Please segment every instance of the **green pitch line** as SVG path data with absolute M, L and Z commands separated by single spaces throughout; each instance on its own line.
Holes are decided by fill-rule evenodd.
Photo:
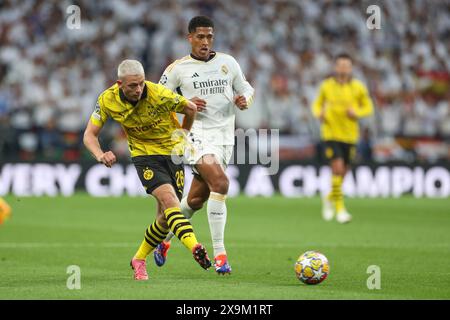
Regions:
M 83 193 L 69 198 L 19 198 L 12 196 L 5 197 L 13 208 L 13 218 L 0 227 L 0 299 L 421 299 L 450 299 L 450 199 L 416 199 L 408 197 L 397 199 L 349 199 L 346 205 L 355 218 L 349 225 L 321 221 L 319 198 L 305 199 L 235 197 L 228 200 L 228 216 L 226 243 L 233 274 L 229 277 L 217 276 L 213 270 L 205 271 L 197 265 L 188 251 L 175 238 L 165 267 L 156 268 L 151 255 L 148 260 L 149 282 L 137 282 L 133 280 L 129 262 L 142 239 L 145 228 L 154 220 L 155 204 L 151 198 L 91 198 Z M 305 286 L 295 278 L 294 263 L 300 254 L 308 250 L 317 250 L 325 254 L 330 262 L 330 276 L 318 286 Z M 204 243 L 212 255 L 212 250 L 205 208 L 193 218 L 194 229 L 199 240 Z M 372 265 L 380 266 L 381 273 L 381 290 L 368 290 L 367 285 L 367 268 Z M 78 265 L 81 271 L 81 290 L 69 290 L 66 285 L 69 275 L 66 271 L 69 265 Z

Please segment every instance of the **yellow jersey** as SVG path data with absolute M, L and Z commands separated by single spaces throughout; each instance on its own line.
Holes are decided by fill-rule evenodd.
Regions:
M 172 136 L 175 130 L 182 127 L 178 121 L 175 113 L 182 111 L 187 104 L 187 99 L 171 91 L 162 85 L 153 83 L 149 81 L 145 81 L 145 87 L 140 100 L 134 105 L 127 101 L 123 93 L 119 88 L 118 84 L 115 84 L 106 90 L 99 96 L 95 109 L 90 118 L 90 120 L 94 125 L 102 127 L 109 117 L 120 123 L 127 136 L 129 149 L 132 157 L 144 155 L 171 155 L 172 151 L 179 143 L 183 143 L 183 139 L 182 135 L 176 135 Z
M 373 113 L 373 104 L 371 100 L 366 87 L 361 81 L 352 78 L 349 82 L 340 84 L 333 76 L 324 80 L 320 86 L 318 95 L 313 103 L 312 112 L 315 117 L 320 117 L 321 113 L 324 112 L 324 120 L 321 125 L 321 135 L 323 140 L 327 141 L 332 140 L 351 144 L 355 144 L 359 138 L 359 128 L 358 119 L 354 120 L 347 116 L 346 112 L 349 107 L 352 107 L 356 114 L 357 118 L 369 116 Z

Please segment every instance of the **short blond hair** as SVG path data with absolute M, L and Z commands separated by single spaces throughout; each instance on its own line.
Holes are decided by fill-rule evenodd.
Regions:
M 139 61 L 127 59 L 121 62 L 118 67 L 118 71 L 117 74 L 119 79 L 129 75 L 145 75 L 144 69 L 142 65 Z

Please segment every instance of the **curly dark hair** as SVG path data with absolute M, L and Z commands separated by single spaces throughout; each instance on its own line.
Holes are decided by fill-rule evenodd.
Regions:
M 209 27 L 214 28 L 214 24 L 212 20 L 209 17 L 205 16 L 197 16 L 193 18 L 192 18 L 189 23 L 188 28 L 189 33 L 195 32 L 197 27 Z

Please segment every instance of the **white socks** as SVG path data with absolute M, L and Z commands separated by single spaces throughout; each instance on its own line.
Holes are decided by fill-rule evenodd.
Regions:
M 188 204 L 187 201 L 187 197 L 183 197 L 180 204 L 181 213 L 190 221 L 192 217 L 195 212 Z M 174 234 L 171 232 L 170 231 L 164 241 L 168 242 L 169 241 L 173 238 Z
M 224 233 L 227 216 L 227 210 L 225 200 L 227 196 L 222 194 L 211 192 L 209 198 L 207 202 L 207 210 L 208 220 L 210 228 L 211 236 L 214 252 L 214 257 L 220 254 L 227 254 L 224 246 Z

